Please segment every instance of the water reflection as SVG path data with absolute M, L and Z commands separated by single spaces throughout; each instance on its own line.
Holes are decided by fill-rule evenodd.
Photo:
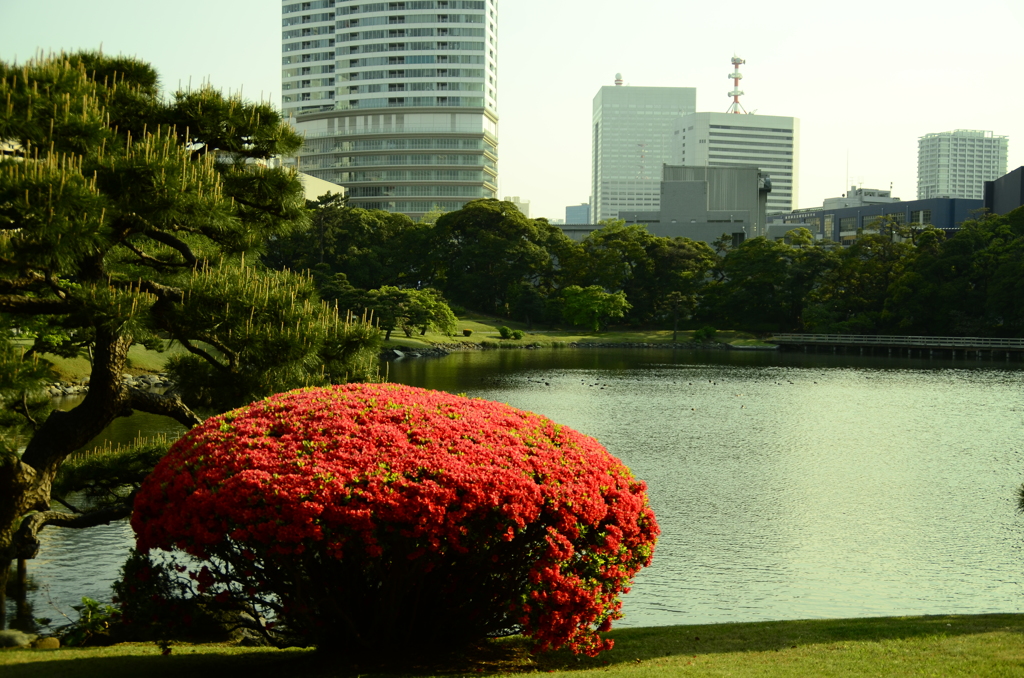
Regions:
M 1019 580 L 1022 525 L 1014 511 L 1013 492 L 1021 480 L 1021 364 L 962 363 L 765 353 L 721 354 L 645 351 L 611 353 L 519 351 L 457 357 L 443 361 L 393 364 L 392 380 L 504 401 L 540 413 L 596 437 L 649 483 L 651 499 L 663 530 L 654 566 L 643 572 L 625 603 L 626 625 L 953 612 L 1017 611 L 1023 609 Z
M 902 614 L 1006 612 L 1024 611 L 1020 579 L 1024 525 L 1015 510 L 1014 490 L 1022 481 L 1024 410 L 1021 364 L 748 352 L 593 351 L 565 350 L 468 352 L 436 360 L 404 360 L 389 365 L 390 380 L 501 401 L 545 415 L 595 437 L 645 479 L 663 532 L 653 566 L 642 572 L 626 601 L 623 626 Z M 33 599 L 37 616 L 48 604 L 44 592 L 65 609 L 85 595 L 105 600 L 130 542 L 130 528 L 124 523 L 85 532 L 45 530 L 42 557 L 28 565 L 40 588 Z M 140 428 L 169 426 L 165 419 L 138 427 L 133 418 L 119 435 L 132 438 Z

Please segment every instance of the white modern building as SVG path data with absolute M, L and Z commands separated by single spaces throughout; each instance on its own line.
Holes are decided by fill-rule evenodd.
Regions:
M 798 203 L 799 181 L 799 119 L 791 117 L 747 114 L 704 112 L 687 115 L 677 120 L 673 133 L 673 164 L 688 166 L 723 167 L 756 167 L 770 177 L 771 191 L 768 195 L 767 214 L 791 212 Z
M 346 187 L 352 206 L 406 213 L 415 219 L 432 210 L 454 211 L 475 199 L 496 197 L 498 152 L 498 0 L 413 0 L 363 3 L 358 0 L 282 0 L 282 109 L 307 140 L 298 156 L 285 162 L 303 172 Z
M 623 86 L 622 76 L 618 73 L 614 86 L 602 86 L 593 101 L 592 144 L 592 188 L 590 217 L 594 222 L 617 218 L 620 211 L 658 210 L 660 203 L 662 165 L 671 162 L 671 141 L 677 118 L 696 111 L 696 88 Z
M 918 180 L 917 199 L 924 199 L 942 197 L 972 199 L 984 199 L 984 182 L 995 180 L 1007 173 L 1008 137 L 995 135 L 990 131 L 968 130 L 959 129 L 949 132 L 926 134 L 918 139 Z

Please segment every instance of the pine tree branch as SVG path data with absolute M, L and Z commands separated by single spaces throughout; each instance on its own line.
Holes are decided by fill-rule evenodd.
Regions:
M 157 297 L 160 301 L 173 302 L 184 302 L 185 292 L 181 288 L 171 287 L 149 280 L 137 280 L 135 281 L 120 281 L 111 283 L 112 286 L 125 287 L 133 287 L 147 293 L 152 294 Z
M 230 367 L 222 364 L 213 356 L 206 351 L 192 344 L 190 340 L 176 336 L 175 339 L 181 343 L 183 347 L 190 352 L 204 359 L 217 369 L 227 374 L 231 372 Z
M 233 370 L 237 368 L 238 362 L 238 356 L 237 352 L 232 350 L 215 337 L 210 337 L 202 337 L 201 340 L 209 344 L 215 348 L 228 358 L 229 365 L 229 369 Z
M 11 277 L 0 279 L 0 292 L 7 293 L 18 291 L 31 290 L 36 288 L 41 284 L 46 284 L 46 277 L 39 273 L 32 271 L 22 272 L 23 277 Z M 13 262 L 9 262 L 5 260 L 0 260 L 0 265 L 17 266 Z M 18 265 L 19 269 L 22 266 Z
M 75 310 L 75 306 L 67 301 L 54 299 L 43 299 L 18 295 L 0 295 L 0 311 L 19 314 L 65 315 L 71 313 Z
M 129 387 L 129 406 L 134 410 L 170 417 L 187 427 L 191 428 L 203 422 L 201 419 L 186 406 L 177 395 L 160 394 Z
M 75 514 L 81 514 L 82 511 L 65 500 L 62 497 L 51 494 L 51 499 L 59 503 L 68 509 Z
M 195 267 L 199 265 L 200 261 L 185 242 L 167 233 L 157 230 L 152 229 L 144 231 L 144 235 L 155 241 L 168 246 L 179 252 L 183 258 L 186 265 L 191 267 Z
M 236 195 L 237 196 L 232 196 L 235 202 L 242 205 L 271 215 L 279 218 L 286 219 L 290 217 L 284 210 L 278 209 L 274 209 L 266 205 L 261 205 L 247 200 Z
M 38 430 L 39 424 L 32 416 L 27 402 L 28 394 L 27 390 L 23 390 L 21 396 L 21 401 L 11 407 L 12 411 L 19 413 L 27 419 L 33 430 Z
M 135 254 L 139 258 L 134 263 L 141 265 L 148 266 L 160 270 L 166 270 L 172 268 L 181 268 L 190 266 L 187 262 L 178 263 L 163 261 L 146 253 L 144 250 L 135 246 L 127 241 L 120 243 Z
M 38 532 L 49 525 L 79 529 L 110 523 L 131 516 L 132 504 L 130 499 L 124 503 L 79 514 L 75 514 L 57 511 L 43 511 L 29 515 L 22 522 L 12 541 L 17 559 L 31 559 L 37 556 L 40 546 Z

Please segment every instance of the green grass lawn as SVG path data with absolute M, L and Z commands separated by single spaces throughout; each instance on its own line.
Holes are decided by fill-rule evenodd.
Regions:
M 430 332 L 423 336 L 418 335 L 408 338 L 399 330 L 392 333 L 388 346 L 412 348 L 424 347 L 437 343 L 465 343 L 500 342 L 503 347 L 537 344 L 543 346 L 572 343 L 672 343 L 672 330 L 609 330 L 598 332 L 587 332 L 580 329 L 528 330 L 525 323 L 475 314 L 460 316 L 457 334 L 452 337 Z M 719 331 L 715 341 L 741 346 L 775 346 L 758 340 L 751 334 L 732 331 Z M 512 329 L 522 329 L 526 334 L 521 341 L 502 341 L 497 328 L 504 325 Z M 677 336 L 677 343 L 689 342 L 693 332 L 680 330 Z M 472 335 L 468 337 L 463 336 L 462 329 L 472 330 Z
M 175 645 L 170 656 L 162 656 L 154 644 L 124 644 L 107 648 L 0 651 L 0 674 L 6 678 L 39 678 L 65 675 L 80 678 L 240 676 L 246 677 L 409 676 L 513 675 L 540 672 L 556 676 L 603 677 L 683 676 L 778 677 L 861 676 L 1024 676 L 1024 614 L 995 614 L 836 620 L 795 621 L 644 628 L 613 631 L 616 648 L 593 659 L 562 652 L 532 656 L 520 637 L 492 642 L 473 653 L 430 664 L 417 664 L 413 657 L 405 668 L 385 668 L 373 662 L 352 665 L 345 657 L 320 654 L 310 650 L 272 650 L 213 645 Z M 395 646 L 392 658 L 401 657 L 401 647 Z

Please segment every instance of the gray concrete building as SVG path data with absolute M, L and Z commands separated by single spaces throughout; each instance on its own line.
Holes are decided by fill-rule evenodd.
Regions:
M 763 234 L 767 220 L 766 213 L 770 194 L 773 187 L 767 172 L 753 166 L 716 167 L 665 165 L 660 186 L 660 209 L 656 211 L 622 211 L 619 216 L 629 224 L 642 224 L 654 235 L 666 237 L 684 237 L 710 243 L 724 235 L 729 236 L 736 242 Z

